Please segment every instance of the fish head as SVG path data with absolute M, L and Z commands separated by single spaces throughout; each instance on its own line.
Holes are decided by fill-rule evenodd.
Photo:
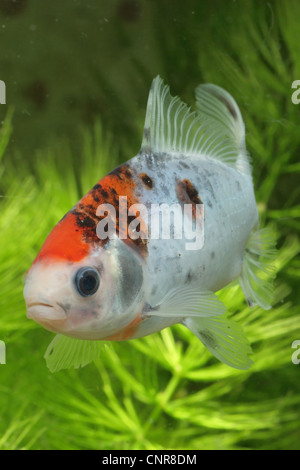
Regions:
M 70 212 L 54 228 L 46 240 L 39 254 L 27 274 L 25 281 L 24 294 L 27 310 L 27 317 L 34 320 L 48 330 L 81 339 L 105 339 L 115 335 L 133 321 L 140 310 L 142 303 L 143 279 L 143 262 L 135 252 L 116 236 L 105 244 L 87 239 L 82 239 L 82 232 L 78 231 L 74 213 Z

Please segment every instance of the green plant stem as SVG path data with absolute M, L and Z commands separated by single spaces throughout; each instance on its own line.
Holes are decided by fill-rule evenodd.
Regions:
M 153 426 L 164 410 L 165 406 L 169 401 L 175 392 L 179 385 L 181 379 L 180 375 L 175 373 L 171 378 L 164 392 L 159 393 L 157 397 L 157 402 L 154 408 L 151 412 L 145 424 L 144 429 L 144 434 L 146 435 L 150 428 Z

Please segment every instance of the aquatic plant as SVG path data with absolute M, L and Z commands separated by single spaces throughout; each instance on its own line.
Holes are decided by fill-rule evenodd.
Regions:
M 296 11 L 300 12 L 297 2 L 269 2 L 262 7 L 249 1 L 245 10 L 231 3 L 224 18 L 209 16 L 203 37 L 214 37 L 213 47 L 206 53 L 190 38 L 189 23 L 182 20 L 182 35 L 188 38 L 194 63 L 188 81 L 185 74 L 188 64 L 169 39 L 163 40 L 168 33 L 160 27 L 161 17 L 156 27 L 160 34 L 162 63 L 167 64 L 158 72 L 170 82 L 173 94 L 180 93 L 183 83 L 187 94 L 199 81 L 199 67 L 203 81 L 216 81 L 234 95 L 242 110 L 247 129 L 247 145 L 252 158 L 257 199 L 263 224 L 271 224 L 278 236 L 274 309 L 267 311 L 248 307 L 238 284 L 220 292 L 220 297 L 241 325 L 252 344 L 254 365 L 248 372 L 238 371 L 218 362 L 187 329 L 178 325 L 143 339 L 110 344 L 103 349 L 100 359 L 81 369 L 63 370 L 51 375 L 42 357 L 53 335 L 26 319 L 22 291 L 22 279 L 49 231 L 67 210 L 99 179 L 116 165 L 126 154 L 129 159 L 137 150 L 126 135 L 116 141 L 114 134 L 98 120 L 93 127 L 80 132 L 81 149 L 76 151 L 66 140 L 58 140 L 25 161 L 7 148 L 9 138 L 13 134 L 14 116 L 7 117 L 0 136 L 0 227 L 1 233 L 0 260 L 0 339 L 6 342 L 7 364 L 0 366 L 0 449 L 279 449 L 299 449 L 299 421 L 300 383 L 297 379 L 297 366 L 291 362 L 292 342 L 300 337 L 299 306 L 300 263 L 296 256 L 299 252 L 299 150 L 300 146 L 299 109 L 291 103 L 291 81 L 299 77 L 300 69 Z M 146 70 L 138 60 L 135 68 L 147 83 L 158 71 Z M 133 129 L 142 129 L 144 114 L 135 112 Z M 213 34 L 220 26 L 221 18 L 231 34 Z M 122 109 L 129 119 L 132 106 L 123 102 Z M 239 9 L 239 21 L 231 25 L 229 21 Z M 117 109 L 121 102 L 117 93 L 114 105 Z M 195 6 L 193 20 L 199 22 Z M 132 142 L 138 138 L 131 128 Z M 179 18 L 179 1 L 174 14 Z M 178 77 L 171 82 L 177 67 Z

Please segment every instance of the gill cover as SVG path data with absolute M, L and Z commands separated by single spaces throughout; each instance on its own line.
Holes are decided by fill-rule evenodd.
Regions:
M 141 306 L 143 293 L 143 268 L 141 258 L 119 238 L 115 237 L 109 244 L 104 256 L 107 258 L 106 268 L 111 271 L 112 290 L 107 291 L 105 295 L 112 295 L 111 309 L 103 319 L 104 323 L 102 327 L 106 330 L 107 336 L 118 333 L 130 323 L 137 315 Z M 83 339 L 72 338 L 61 334 L 57 334 L 48 347 L 44 356 L 48 367 L 52 373 L 63 369 L 84 367 L 84 366 L 100 357 L 101 350 L 107 343 L 104 341 L 98 341 Z M 100 329 L 99 334 L 102 340 L 102 334 Z M 101 320 L 98 325 L 101 329 Z

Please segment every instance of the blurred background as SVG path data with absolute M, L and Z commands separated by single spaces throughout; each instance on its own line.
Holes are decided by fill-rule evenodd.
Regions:
M 300 78 L 300 3 L 296 0 L 213 0 L 148 0 L 53 0 L 47 3 L 36 0 L 0 0 L 0 79 L 6 83 L 6 104 L 0 104 L 0 339 L 6 343 L 6 364 L 0 365 L 0 449 L 299 449 L 300 365 L 292 363 L 292 342 L 300 339 L 299 304 L 300 261 L 297 257 L 299 250 L 300 205 L 299 194 L 300 106 L 292 103 L 292 82 Z M 278 237 L 274 308 L 269 311 L 248 308 L 239 287 L 235 286 L 219 294 L 229 310 L 242 325 L 252 343 L 254 365 L 248 372 L 240 372 L 217 362 L 189 331 L 177 326 L 143 339 L 112 344 L 103 351 L 100 359 L 82 369 L 61 371 L 51 375 L 42 356 L 54 336 L 27 319 L 22 293 L 24 276 L 52 227 L 98 180 L 120 163 L 136 155 L 140 148 L 147 98 L 152 79 L 158 74 L 170 85 L 172 94 L 193 105 L 195 86 L 209 81 L 224 87 L 235 97 L 246 122 L 247 146 L 252 158 L 254 183 L 262 224 L 272 226 Z

